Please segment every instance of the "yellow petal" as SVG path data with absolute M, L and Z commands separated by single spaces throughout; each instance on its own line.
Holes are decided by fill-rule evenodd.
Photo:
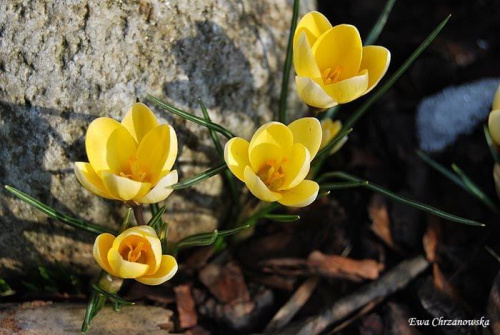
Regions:
M 161 173 L 164 169 L 165 162 L 168 158 L 172 163 L 169 163 L 170 167 L 173 163 L 177 155 L 177 143 L 176 139 L 173 147 L 171 144 L 172 133 L 176 138 L 174 129 L 168 125 L 164 124 L 154 128 L 144 136 L 138 147 L 136 152 L 137 162 L 136 162 L 138 171 L 146 174 L 146 180 L 152 184 L 156 184 Z
M 110 194 L 119 199 L 126 201 L 142 197 L 150 191 L 151 185 L 150 183 L 141 182 L 135 181 L 125 177 L 122 177 L 106 171 L 102 172 L 102 178 L 104 185 Z
M 95 259 L 101 268 L 110 274 L 114 274 L 112 268 L 111 268 L 107 258 L 107 255 L 112 246 L 113 242 L 116 238 L 112 235 L 107 233 L 102 234 L 98 235 L 94 243 L 93 250 L 93 255 Z
M 292 132 L 294 140 L 294 143 L 299 143 L 305 146 L 309 151 L 311 160 L 313 159 L 319 150 L 322 138 L 322 130 L 321 123 L 315 118 L 307 117 L 296 120 L 287 126 Z
M 323 88 L 327 94 L 340 104 L 346 103 L 352 101 L 356 99 L 365 93 L 368 86 L 368 73 L 365 69 L 357 75 L 357 76 L 343 80 L 342 81 L 323 86 Z
M 321 121 L 322 133 L 322 138 L 321 142 L 320 149 L 324 148 L 338 133 L 341 129 L 342 125 L 341 121 L 337 120 L 338 121 L 332 121 L 332 120 L 328 118 Z
M 158 122 L 154 114 L 145 104 L 135 102 L 124 117 L 121 123 L 129 132 L 138 143 L 140 143 L 142 139 L 149 131 L 158 126 Z
M 360 71 L 364 70 L 368 70 L 368 87 L 364 94 L 365 94 L 372 90 L 377 84 L 385 74 L 389 66 L 391 58 L 391 54 L 386 48 L 379 46 L 363 46 L 362 61 L 360 67 Z
M 116 239 L 114 240 L 112 248 L 118 250 L 119 250 L 124 239 L 130 236 L 149 237 L 158 238 L 156 232 L 152 227 L 145 225 L 139 225 L 141 226 L 137 226 L 129 228 L 116 237 Z
M 158 270 L 152 275 L 146 275 L 135 279 L 138 280 L 137 281 L 147 285 L 158 285 L 162 284 L 170 279 L 174 276 L 177 271 L 178 267 L 176 260 L 173 256 L 167 255 L 163 255 L 161 260 L 161 264 Z
M 294 188 L 281 192 L 282 198 L 278 202 L 285 206 L 294 207 L 303 207 L 307 206 L 313 202 L 316 198 L 318 194 L 319 189 L 319 185 L 315 182 L 310 180 L 304 180 Z
M 86 189 L 95 194 L 102 197 L 110 199 L 116 199 L 112 196 L 111 196 L 104 186 L 103 182 L 95 172 L 90 164 L 91 163 L 79 162 L 74 162 L 74 171 L 76 176 L 78 180 Z
M 309 42 L 307 40 L 305 32 L 302 32 L 299 37 L 297 45 L 294 48 L 293 55 L 294 67 L 297 75 L 304 77 L 321 77 L 321 74 L 316 63 L 316 61 L 311 49 Z
M 137 199 L 137 203 L 147 204 L 156 203 L 166 199 L 173 191 L 173 189 L 169 187 L 178 182 L 178 174 L 176 170 L 169 173 L 161 178 L 158 182 L 146 195 L 141 198 Z
M 307 148 L 303 145 L 299 143 L 295 143 L 293 147 L 292 152 L 289 158 L 282 165 L 284 176 L 283 184 L 278 190 L 285 190 L 293 188 L 303 181 L 307 175 L 310 169 L 311 156 Z
M 500 109 L 496 110 L 494 110 L 490 112 L 488 121 L 488 125 L 491 136 L 495 144 L 500 145 Z
M 255 147 L 261 144 L 265 143 L 272 144 L 279 147 L 282 151 L 283 155 L 287 156 L 292 148 L 293 142 L 293 136 L 290 130 L 284 124 L 277 122 L 268 122 L 260 127 L 254 134 L 250 142 L 249 147 L 249 157 L 251 157 L 252 151 Z
M 494 99 L 492 106 L 492 110 L 496 110 L 500 109 L 500 84 L 495 94 Z
M 272 202 L 279 200 L 281 197 L 280 193 L 272 192 L 256 174 L 252 170 L 250 166 L 247 166 L 244 171 L 244 179 L 246 185 L 249 189 L 252 194 L 263 201 Z
M 178 143 L 176 133 L 174 128 L 170 126 L 169 125 L 170 130 L 169 135 L 169 142 L 168 153 L 167 158 L 164 165 L 162 169 L 164 171 L 163 172 L 171 170 L 174 164 L 177 157 L 178 151 Z
M 244 170 L 247 165 L 250 165 L 248 153 L 249 146 L 249 142 L 239 137 L 236 137 L 229 140 L 226 144 L 224 150 L 224 159 L 227 165 L 230 170 L 239 180 L 244 181 Z
M 270 161 L 279 162 L 285 157 L 288 157 L 288 155 L 285 156 L 282 148 L 274 144 L 268 143 L 261 143 L 253 148 L 249 155 L 250 165 L 253 171 L 259 171 L 264 165 Z
M 137 144 L 126 128 L 116 121 L 112 119 L 103 117 L 95 120 L 90 124 L 86 134 L 86 148 L 88 159 L 94 170 L 99 176 L 102 171 L 110 171 L 118 174 L 118 173 L 130 170 L 130 159 L 136 152 Z
M 123 259 L 119 252 L 115 249 L 111 248 L 108 253 L 108 261 L 114 275 L 121 278 L 135 278 L 143 276 L 149 269 L 149 265 L 135 262 L 130 262 Z
M 299 38 L 302 33 L 305 33 L 309 43 L 312 46 L 321 35 L 332 27 L 330 23 L 326 17 L 322 14 L 316 11 L 312 11 L 303 16 L 303 17 L 298 23 L 295 31 L 294 38 L 294 50 L 296 50 L 296 46 L 298 42 Z
M 329 68 L 333 70 L 340 68 L 338 80 L 343 80 L 354 76 L 358 74 L 362 58 L 362 42 L 357 28 L 351 25 L 341 24 L 332 28 L 320 36 L 313 46 L 312 51 L 316 59 L 320 71 L 324 71 Z
M 152 262 L 147 261 L 149 266 L 150 264 L 150 267 L 146 275 L 151 275 L 155 273 L 159 270 L 162 259 L 162 248 L 161 243 L 158 237 L 156 237 L 146 236 L 145 238 L 149 241 L 151 249 L 151 253 L 148 253 L 148 257 L 149 256 L 155 260 Z
M 298 93 L 300 97 L 307 105 L 318 108 L 322 109 L 326 109 L 334 106 L 338 104 L 335 100 L 330 97 L 321 86 L 311 79 L 306 77 L 302 77 L 296 76 L 295 80 Z

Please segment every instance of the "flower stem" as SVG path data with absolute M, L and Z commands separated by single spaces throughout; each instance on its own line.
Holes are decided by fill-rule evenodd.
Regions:
M 139 204 L 137 205 L 132 207 L 134 214 L 134 216 L 138 225 L 146 225 L 145 218 L 144 220 L 143 208 L 141 204 Z

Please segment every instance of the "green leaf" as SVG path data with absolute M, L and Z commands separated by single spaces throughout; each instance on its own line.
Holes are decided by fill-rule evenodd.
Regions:
M 212 232 L 206 233 L 202 233 L 189 236 L 181 240 L 177 244 L 176 249 L 179 250 L 183 248 L 197 246 L 207 246 L 212 244 L 216 241 L 218 237 L 224 237 L 236 234 L 248 228 L 250 225 L 246 225 L 228 230 L 220 230 L 222 231 L 215 230 Z
M 300 220 L 300 216 L 298 215 L 292 215 L 272 214 L 266 214 L 261 217 L 263 218 L 278 222 L 292 222 Z
M 495 145 L 491 137 L 488 126 L 484 124 L 483 128 L 485 137 L 490 150 L 491 154 L 493 158 L 496 163 L 500 163 L 500 157 L 497 152 L 495 146 Z
M 91 296 L 88 303 L 83 323 L 82 324 L 81 330 L 84 334 L 89 330 L 92 319 L 101 311 L 105 304 L 106 300 L 105 296 L 96 292 L 96 291 L 92 290 Z
M 160 99 L 148 94 L 146 99 L 148 100 L 158 107 L 162 109 L 177 115 L 185 119 L 193 122 L 218 132 L 227 138 L 231 138 L 235 136 L 230 132 L 230 131 L 218 124 L 212 123 L 214 122 L 209 122 L 203 119 L 192 114 L 177 108 Z
M 233 175 L 229 170 L 224 170 L 224 176 L 229 186 L 233 199 L 233 201 L 236 207 L 239 207 L 239 193 L 237 184 Z M 221 143 L 219 138 L 216 132 L 209 128 L 209 132 L 212 139 L 221 159 L 224 160 L 224 150 Z M 200 98 L 198 101 L 203 114 L 206 121 L 211 122 L 210 116 L 206 107 Z
M 163 223 L 162 219 L 162 215 L 165 213 L 167 206 L 165 205 L 158 210 L 148 222 L 147 225 L 152 227 L 157 232 L 159 231 Z
M 452 168 L 462 180 L 466 186 L 468 191 L 474 196 L 480 200 L 489 208 L 494 212 L 498 214 L 500 210 L 496 204 L 473 182 L 456 164 L 452 164 Z
M 197 184 L 218 174 L 226 169 L 227 169 L 227 165 L 224 163 L 222 163 L 218 165 L 197 175 L 191 177 L 177 183 L 171 186 L 170 187 L 174 189 L 183 189 Z
M 107 291 L 94 284 L 93 283 L 92 287 L 95 291 L 103 295 L 112 301 L 120 304 L 121 305 L 132 305 L 136 304 L 134 302 L 130 302 L 125 300 L 116 294 Z
M 14 295 L 16 292 L 13 290 L 12 289 L 4 279 L 0 278 L 0 297 L 4 297 Z
M 382 12 L 377 21 L 373 27 L 365 41 L 365 45 L 369 45 L 373 44 L 377 40 L 385 25 L 393 7 L 396 0 L 388 0 Z
M 467 187 L 459 177 L 451 171 L 445 168 L 445 167 L 434 160 L 421 151 L 417 149 L 416 153 L 422 160 L 428 164 L 447 178 L 463 189 L 467 191 L 468 191 Z
M 439 172 L 454 183 L 481 201 L 489 208 L 496 213 L 500 213 L 500 210 L 490 198 L 481 190 L 477 186 L 459 167 L 454 164 L 453 163 L 452 167 L 455 173 L 447 169 L 443 166 L 422 152 L 417 150 L 417 155 L 428 164 Z
M 417 202 L 395 194 L 392 192 L 375 184 L 369 182 L 343 172 L 331 172 L 329 177 L 336 177 L 345 180 L 355 182 L 365 182 L 360 186 L 382 194 L 394 200 L 404 204 L 418 209 L 423 211 L 451 221 L 473 226 L 483 226 L 485 225 L 476 221 L 462 218 L 448 213 L 430 206 Z
M 120 231 L 120 233 L 128 229 L 130 222 L 130 218 L 132 214 L 133 210 L 132 208 L 128 208 L 125 216 L 120 227 L 119 233 Z
M 7 191 L 8 191 L 23 201 L 39 210 L 48 216 L 53 219 L 61 222 L 73 227 L 81 229 L 91 233 L 97 234 L 108 233 L 115 234 L 117 232 L 111 229 L 94 224 L 86 222 L 82 220 L 73 218 L 61 213 L 37 200 L 17 189 L 13 187 L 6 185 L 5 187 Z
M 393 85 L 406 71 L 420 55 L 432 42 L 437 36 L 447 23 L 451 16 L 450 15 L 442 21 L 438 26 L 424 41 L 410 56 L 390 78 L 390 79 L 377 89 L 375 93 L 371 95 L 369 99 L 349 118 L 343 126 L 345 129 L 352 128 L 358 120 L 369 108 L 374 103 L 393 86 Z
M 279 121 L 285 124 L 287 123 L 286 109 L 287 105 L 288 87 L 291 67 L 293 59 L 293 43 L 294 35 L 297 24 L 300 4 L 300 0 L 294 0 L 292 20 L 291 19 L 290 31 L 288 41 L 286 57 L 283 70 L 283 78 L 280 97 L 279 106 Z
M 320 189 L 325 190 L 332 190 L 345 189 L 359 187 L 368 184 L 368 182 L 366 181 L 354 181 L 352 182 L 342 182 L 332 183 L 322 184 L 320 185 Z

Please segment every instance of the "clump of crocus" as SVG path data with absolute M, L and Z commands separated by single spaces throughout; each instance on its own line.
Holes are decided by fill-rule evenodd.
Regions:
M 100 234 L 95 241 L 93 251 L 94 258 L 103 270 L 116 277 L 128 279 L 133 279 L 144 284 L 151 285 L 160 285 L 173 277 L 177 270 L 178 266 L 175 258 L 169 255 L 162 255 L 162 250 L 161 243 L 154 229 L 149 226 L 142 225 L 130 228 L 124 231 L 116 237 L 108 233 Z
M 133 205 L 139 203 L 156 203 L 168 197 L 173 190 L 169 187 L 178 181 L 177 171 L 171 171 L 177 155 L 178 147 L 176 133 L 170 125 L 160 124 L 150 109 L 142 103 L 135 103 L 125 116 L 121 123 L 113 119 L 105 117 L 98 118 L 91 123 L 87 131 L 85 144 L 89 163 L 81 162 L 76 162 L 74 168 L 78 180 L 86 189 L 99 196 L 110 199 L 121 200 Z
M 293 57 L 296 74 L 296 84 L 299 95 L 304 102 L 313 107 L 324 109 L 340 104 L 350 102 L 371 91 L 385 74 L 390 62 L 390 53 L 386 48 L 379 46 L 363 46 L 358 30 L 352 25 L 343 24 L 332 27 L 329 21 L 320 12 L 310 12 L 303 17 L 298 24 L 295 32 L 293 46 Z
M 322 133 L 322 139 L 320 147 L 320 150 L 327 146 L 334 138 L 338 134 L 342 128 L 342 122 L 338 120 L 334 121 L 328 118 L 321 121 Z M 330 150 L 329 154 L 331 155 L 337 152 L 344 145 L 348 138 L 345 136 Z
M 262 200 L 269 202 L 277 201 L 285 206 L 298 207 L 307 206 L 316 199 L 319 187 L 315 181 L 305 180 L 310 168 L 310 163 L 317 153 L 321 144 L 322 134 L 320 122 L 314 118 L 301 118 L 287 126 L 278 122 L 270 122 L 263 125 L 256 131 L 250 142 L 238 137 L 230 139 L 225 147 L 224 158 L 231 172 L 239 179 L 244 182 L 253 195 Z

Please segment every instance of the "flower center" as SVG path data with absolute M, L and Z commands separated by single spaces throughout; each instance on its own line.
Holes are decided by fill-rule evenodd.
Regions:
M 284 178 L 284 174 L 282 164 L 286 162 L 288 158 L 284 158 L 277 160 L 271 159 L 265 162 L 257 172 L 258 177 L 261 179 L 270 190 L 276 190 L 282 185 Z
M 335 83 L 339 81 L 339 77 L 343 69 L 343 67 L 341 66 L 337 66 L 333 71 L 330 67 L 326 69 L 322 72 L 322 76 L 324 84 L 327 85 L 333 83 Z
M 146 181 L 147 173 L 139 166 L 137 157 L 131 157 L 129 160 L 129 169 L 128 173 L 124 172 L 120 172 L 120 176 L 124 177 L 137 181 L 142 182 Z
M 134 247 L 131 242 L 127 242 L 126 245 L 129 249 L 127 256 L 127 260 L 131 262 L 136 262 L 141 256 L 144 251 L 144 254 L 147 253 L 147 249 L 145 246 L 144 242 L 141 241 Z

